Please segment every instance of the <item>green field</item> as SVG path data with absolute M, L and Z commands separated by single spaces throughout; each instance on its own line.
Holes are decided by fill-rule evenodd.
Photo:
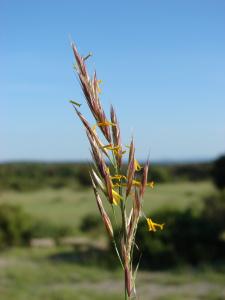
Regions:
M 72 260 L 56 259 L 62 252 L 69 257 L 73 251 L 70 247 L 58 247 L 50 249 L 19 249 L 15 248 L 0 255 L 0 291 L 1 299 L 8 300 L 70 300 L 74 299 L 81 300 L 86 300 L 90 299 L 99 300 L 116 300 L 123 299 L 121 295 L 122 287 L 120 270 L 113 271 L 95 266 L 88 266 L 77 263 Z M 224 273 L 207 268 L 198 270 L 194 270 L 186 268 L 165 272 L 139 272 L 137 282 L 139 299 L 146 300 L 172 300 L 181 299 L 222 300 L 225 296 L 225 290 L 224 285 L 225 277 Z
M 90 299 L 97 300 L 123 300 L 121 274 L 120 269 L 112 270 L 98 264 L 90 264 L 84 260 L 80 260 L 74 252 L 73 246 L 55 246 L 48 248 L 14 248 L 0 253 L 0 299 L 7 300 L 73 300 L 86 300 Z M 208 266 L 197 269 L 192 269 L 187 267 L 161 272 L 140 272 L 138 276 L 137 281 L 139 300 L 172 300 L 183 299 L 193 300 L 197 299 L 204 300 L 221 300 L 225 298 L 225 290 L 224 286 L 225 276 L 220 267 L 216 269 Z M 86 214 L 98 214 L 92 190 L 48 189 L 34 192 L 22 192 L 2 191 L 0 197 L 0 203 L 6 202 L 21 205 L 23 209 L 36 218 L 52 222 L 57 225 L 67 225 L 73 228 L 74 236 L 79 237 L 81 233 L 77 227 Z M 193 207 L 197 210 L 201 209 L 202 197 L 208 195 L 215 190 L 209 182 L 196 183 L 184 182 L 173 184 L 161 184 L 146 193 L 145 202 L 145 211 L 150 213 L 159 209 L 174 208 L 181 210 L 187 207 Z
M 21 205 L 25 211 L 36 217 L 50 221 L 56 224 L 69 225 L 76 231 L 81 220 L 86 214 L 98 214 L 97 207 L 92 189 L 87 188 L 81 190 L 61 189 L 57 190 L 53 189 L 49 189 L 31 192 L 24 192 L 2 191 L 0 195 L 0 203 L 8 203 Z M 183 209 L 190 206 L 200 210 L 201 206 L 201 201 L 202 197 L 208 195 L 214 191 L 213 185 L 209 182 L 192 183 L 190 182 L 175 183 L 177 184 L 168 183 L 156 185 L 154 189 L 147 189 L 145 195 L 144 210 L 146 213 L 150 213 L 156 210 L 161 209 L 170 208 Z

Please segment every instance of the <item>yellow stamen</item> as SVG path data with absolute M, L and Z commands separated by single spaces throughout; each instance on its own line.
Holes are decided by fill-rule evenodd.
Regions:
M 156 232 L 157 230 L 158 227 L 160 230 L 163 230 L 163 228 L 165 224 L 163 223 L 164 224 L 159 224 L 154 222 L 149 218 L 145 219 L 147 220 L 148 228 L 149 226 L 149 231 L 151 231 Z
M 103 122 L 99 122 L 98 121 L 97 126 L 118 126 L 116 124 L 109 121 L 105 121 Z
M 117 183 L 116 183 L 112 185 L 113 187 L 114 188 L 121 187 L 121 184 Z
M 136 186 L 140 186 L 141 184 L 141 182 L 136 180 L 134 180 L 133 179 L 132 184 Z
M 120 150 L 120 146 L 114 146 L 110 144 L 108 145 L 103 146 L 103 148 L 114 151 L 118 151 L 119 148 Z
M 125 183 L 116 183 L 112 185 L 114 186 L 112 187 L 117 187 L 115 188 L 120 187 L 124 187 L 128 185 Z
M 134 163 L 135 172 L 136 171 L 140 171 L 142 168 L 137 160 L 135 158 Z
M 111 179 L 118 179 L 119 180 L 123 179 L 127 179 L 125 175 L 117 174 L 113 176 L 111 176 Z
M 100 84 L 102 83 L 102 80 L 97 80 L 97 91 L 100 95 L 101 91 L 101 89 L 99 85 Z
M 123 178 L 123 179 L 127 179 L 126 176 L 122 175 L 114 175 L 116 176 L 111 176 L 111 179 L 117 179 L 119 180 Z M 141 182 L 136 180 L 133 180 L 132 183 L 132 185 L 136 186 L 140 186 L 141 184 Z M 123 186 L 127 186 L 127 184 L 125 183 L 115 183 L 114 186 L 117 187 Z M 151 182 L 148 184 L 147 185 L 153 188 L 153 186 L 154 182 Z
M 93 131 L 95 131 L 97 127 L 110 126 L 117 126 L 117 125 L 111 122 L 107 121 L 103 122 L 99 122 L 95 124 L 92 128 Z
M 109 175 L 110 173 L 110 171 L 108 167 L 106 167 L 106 171 Z
M 113 203 L 116 205 L 118 205 L 119 201 L 124 199 L 122 198 L 123 197 L 119 195 L 116 191 L 112 189 L 113 199 Z
M 150 181 L 152 182 L 149 182 L 145 185 L 151 187 L 153 190 L 154 186 L 154 183 L 155 185 L 154 181 Z

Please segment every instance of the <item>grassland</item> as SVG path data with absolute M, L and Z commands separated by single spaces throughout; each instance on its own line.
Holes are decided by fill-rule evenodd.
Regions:
M 121 293 L 122 289 L 121 276 L 119 269 L 112 270 L 98 264 L 90 264 L 84 260 L 80 260 L 75 254 L 72 246 L 59 246 L 48 248 L 14 248 L 0 253 L 0 299 L 7 300 L 75 300 L 86 300 L 90 299 L 97 300 L 123 300 Z M 139 300 L 175 300 L 179 299 L 190 300 L 221 300 L 225 298 L 225 290 L 224 286 L 225 276 L 221 269 L 214 269 L 207 267 L 199 269 L 184 268 L 162 272 L 140 272 L 138 278 L 138 286 Z M 97 214 L 97 209 L 91 189 L 81 190 L 59 189 L 61 190 L 46 189 L 38 191 L 22 193 L 9 191 L 1 192 L 0 203 L 6 202 L 20 205 L 30 214 L 37 218 L 48 221 L 58 225 L 67 225 L 73 228 L 74 235 L 79 237 L 80 233 L 78 227 L 83 217 L 88 214 Z M 193 183 L 184 182 L 173 184 L 161 184 L 146 193 L 145 206 L 145 211 L 148 212 L 166 208 L 175 208 L 181 210 L 190 206 L 201 210 L 202 197 L 211 193 L 214 189 L 210 182 Z
M 87 300 L 91 299 L 96 300 L 123 300 L 121 295 L 122 285 L 119 270 L 114 271 L 96 266 L 89 266 L 80 264 L 70 260 L 56 259 L 60 253 L 71 254 L 73 250 L 67 247 L 48 249 L 19 249 L 15 248 L 1 254 L 0 261 L 0 291 L 1 299 L 8 300 L 37 300 L 41 299 L 46 300 Z M 182 269 L 164 272 L 140 272 L 138 278 L 138 287 L 139 299 L 146 300 L 161 300 L 184 299 L 192 300 L 196 299 L 205 300 L 220 300 L 224 299 L 225 293 L 224 283 L 225 275 L 221 272 L 207 268 L 202 270 Z
M 74 190 L 68 189 L 58 189 L 60 190 L 50 189 L 40 190 L 32 192 L 24 192 L 2 191 L 0 195 L 0 203 L 8 203 L 21 205 L 25 211 L 37 218 L 50 221 L 55 224 L 67 225 L 73 227 L 75 234 L 79 224 L 84 216 L 88 214 L 98 214 L 97 208 L 92 189 L 86 188 Z M 189 206 L 193 207 L 197 210 L 201 208 L 201 198 L 215 191 L 213 185 L 209 182 L 192 183 L 190 182 L 175 183 L 177 184 L 168 183 L 156 185 L 154 189 L 149 188 L 146 192 L 145 198 L 144 209 L 146 213 L 152 212 L 156 210 L 168 208 L 172 209 L 175 208 L 181 210 Z

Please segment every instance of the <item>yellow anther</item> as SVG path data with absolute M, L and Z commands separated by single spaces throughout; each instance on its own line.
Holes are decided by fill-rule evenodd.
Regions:
M 157 230 L 158 227 L 162 231 L 165 224 L 159 224 L 154 222 L 149 218 L 145 219 L 147 220 L 148 228 L 149 226 L 149 231 L 151 231 L 156 232 Z
M 112 126 L 117 126 L 117 125 L 113 123 L 108 121 L 103 121 L 105 122 L 99 122 L 95 124 L 92 128 L 93 131 L 95 131 L 97 127 Z
M 136 171 L 140 171 L 142 168 L 137 160 L 135 158 L 134 163 L 135 172 Z
M 150 181 L 152 182 L 149 182 L 145 185 L 151 187 L 153 190 L 154 186 L 154 183 L 155 185 L 154 181 Z
M 110 144 L 108 145 L 103 146 L 103 148 L 114 151 L 118 151 L 116 150 L 120 149 L 120 146 L 114 146 Z
M 134 180 L 133 179 L 132 184 L 136 186 L 140 186 L 141 184 L 141 182 L 136 180 Z
M 112 189 L 113 199 L 113 203 L 116 205 L 118 205 L 119 201 L 124 199 L 122 198 L 123 197 L 119 195 L 116 191 Z
M 111 176 L 111 179 L 118 179 L 119 180 L 123 179 L 127 179 L 125 175 L 117 174 L 113 176 Z
M 102 80 L 97 80 L 97 91 L 100 95 L 101 91 L 101 89 L 99 85 L 100 84 L 102 83 Z

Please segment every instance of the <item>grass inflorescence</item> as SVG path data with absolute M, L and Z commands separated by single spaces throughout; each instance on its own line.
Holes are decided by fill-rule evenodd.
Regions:
M 134 248 L 138 247 L 135 242 L 135 238 L 140 217 L 144 217 L 149 231 L 163 230 L 164 224 L 158 224 L 151 219 L 146 217 L 143 211 L 143 198 L 147 186 L 154 188 L 154 182 L 148 182 L 148 172 L 149 164 L 148 159 L 142 167 L 135 157 L 135 150 L 134 137 L 131 138 L 131 142 L 127 145 L 122 142 L 120 127 L 114 107 L 111 106 L 109 117 L 107 117 L 100 100 L 101 89 L 100 85 L 102 81 L 98 79 L 96 71 L 91 78 L 88 72 L 86 62 L 90 55 L 82 57 L 75 46 L 72 42 L 72 47 L 76 62 L 74 68 L 76 73 L 87 104 L 95 120 L 95 124 L 90 124 L 80 111 L 81 104 L 76 101 L 70 101 L 74 108 L 86 131 L 87 137 L 89 142 L 94 165 L 90 170 L 90 175 L 98 208 L 107 233 L 115 248 L 115 250 L 124 272 L 125 292 L 125 299 L 135 296 L 136 292 L 135 285 L 136 274 L 138 267 L 133 265 L 133 258 Z M 114 223 L 108 212 L 105 204 L 105 200 L 102 200 L 102 194 L 110 205 L 113 212 L 116 210 L 120 211 L 121 224 L 119 241 L 114 238 Z M 123 160 L 125 155 L 128 155 L 128 162 L 126 170 L 122 169 Z

